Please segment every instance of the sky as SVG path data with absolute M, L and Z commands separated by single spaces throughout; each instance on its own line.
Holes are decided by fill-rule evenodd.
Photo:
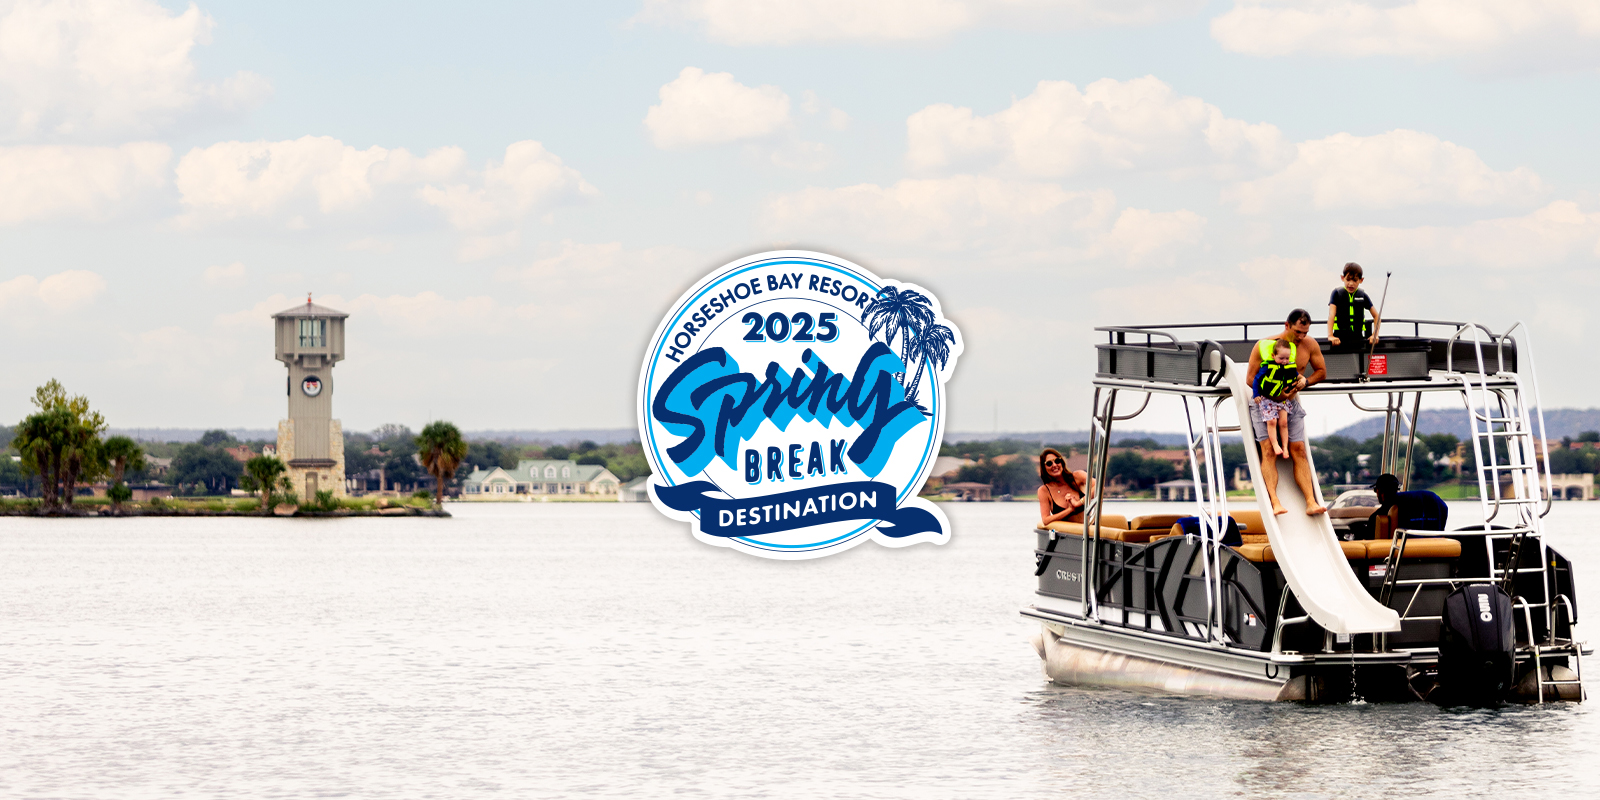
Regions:
M 348 312 L 348 358 L 335 369 L 335 413 L 349 430 L 449 419 L 468 429 L 631 428 L 642 351 L 662 314 L 699 277 L 734 258 L 773 249 L 816 249 L 934 291 L 966 346 L 952 382 L 947 429 L 959 431 L 1087 428 L 1096 326 L 1279 319 L 1299 305 L 1321 319 L 1343 262 L 1363 263 L 1375 299 L 1390 271 L 1385 317 L 1478 321 L 1499 332 L 1522 320 L 1548 367 L 1539 384 L 1547 407 L 1593 407 L 1600 375 L 1572 345 L 1594 332 L 1600 232 L 1599 5 L 1586 0 L 644 0 L 576 3 L 0 2 L 0 389 L 0 420 L 21 419 L 34 387 L 53 377 L 90 398 L 114 428 L 272 427 L 285 413 L 282 365 L 273 360 L 270 315 L 306 299 Z M 1355 421 L 1356 410 L 1329 406 L 1311 433 Z M 1139 427 L 1173 429 L 1175 418 L 1158 414 Z

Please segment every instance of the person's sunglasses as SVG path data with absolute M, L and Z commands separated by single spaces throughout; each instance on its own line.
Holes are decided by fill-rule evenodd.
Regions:
M 1055 459 L 1052 459 L 1044 461 L 1044 466 L 1048 468 L 1052 466 L 1061 466 L 1064 462 Z

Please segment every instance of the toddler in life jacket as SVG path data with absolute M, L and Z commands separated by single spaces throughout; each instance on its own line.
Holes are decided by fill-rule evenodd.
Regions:
M 1283 456 L 1287 454 L 1288 416 L 1289 408 L 1286 402 L 1282 402 L 1284 396 L 1297 380 L 1298 371 L 1292 357 L 1289 342 L 1276 340 L 1271 361 L 1263 361 L 1251 383 L 1254 394 L 1253 400 L 1258 404 L 1261 417 L 1266 423 L 1269 439 L 1276 455 Z

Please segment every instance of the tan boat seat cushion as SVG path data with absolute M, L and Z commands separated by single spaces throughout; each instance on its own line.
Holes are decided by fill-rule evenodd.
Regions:
M 1129 528 L 1128 521 L 1124 515 L 1110 514 L 1102 514 L 1100 520 L 1101 528 L 1117 528 L 1125 530 Z M 1083 530 L 1083 522 L 1074 522 L 1062 521 L 1049 524 L 1046 528 L 1060 532 L 1072 533 L 1081 535 Z
M 1461 543 L 1454 539 L 1437 537 L 1407 537 L 1401 559 L 1434 558 L 1455 558 L 1461 556 Z M 1396 540 L 1384 540 L 1369 540 L 1361 543 L 1366 546 L 1367 559 L 1380 560 L 1387 558 Z
M 1251 562 L 1277 562 L 1270 544 L 1262 543 L 1240 545 L 1234 549 L 1242 556 Z M 1350 560 L 1366 560 L 1367 556 L 1366 542 L 1340 542 L 1341 549 L 1345 557 Z
M 1125 541 L 1124 536 L 1127 532 L 1127 520 L 1125 516 L 1113 514 L 1102 514 L 1100 522 L 1100 538 L 1117 541 Z M 1084 525 L 1080 522 L 1055 522 L 1045 526 L 1050 530 L 1082 536 L 1084 532 Z M 1145 541 L 1142 537 L 1139 541 Z
M 1180 519 L 1190 515 L 1178 514 L 1152 514 L 1139 516 L 1132 519 L 1127 527 L 1131 530 L 1146 530 L 1159 529 L 1164 533 L 1169 529 Z
M 1232 511 L 1230 514 L 1235 520 L 1240 529 L 1241 534 L 1260 534 L 1264 535 L 1266 531 L 1261 518 L 1261 513 L 1257 510 L 1249 510 L 1242 509 Z

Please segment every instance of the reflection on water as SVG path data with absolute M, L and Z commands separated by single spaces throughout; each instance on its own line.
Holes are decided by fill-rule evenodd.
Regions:
M 406 797 L 710 796 L 835 797 L 1193 796 L 1520 795 L 1531 789 L 1592 789 L 1598 724 L 1588 705 L 1449 712 L 1418 704 L 1315 707 L 1196 700 L 1046 684 L 1017 608 L 1030 601 L 1033 507 L 1023 503 L 946 505 L 956 531 L 950 545 L 892 550 L 870 545 L 819 562 L 773 563 L 702 545 L 645 506 L 458 505 L 456 520 L 258 520 L 212 519 L 0 521 L 0 688 L 7 700 L 0 730 L 0 795 L 35 797 L 305 796 Z M 1593 586 L 1600 552 L 1582 530 L 1600 530 L 1600 503 L 1557 505 L 1552 542 L 1575 559 L 1580 587 Z

